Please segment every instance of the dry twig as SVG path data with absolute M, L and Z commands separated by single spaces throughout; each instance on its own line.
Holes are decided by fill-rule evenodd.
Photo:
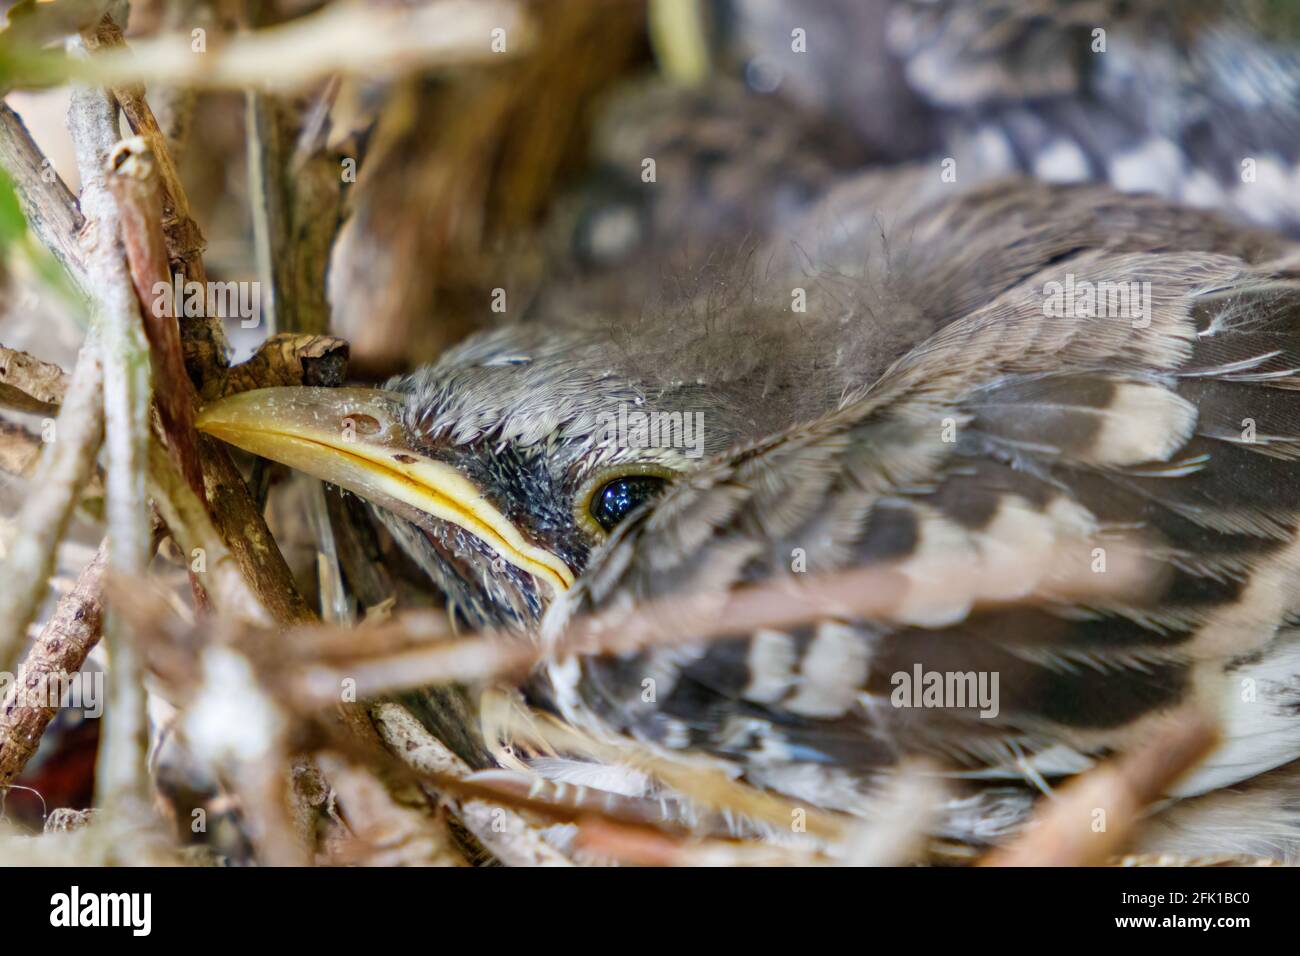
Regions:
M 84 293 L 88 286 L 76 237 L 85 222 L 75 198 L 31 138 L 21 119 L 8 105 L 0 103 L 0 163 L 13 181 L 29 227 L 63 265 Z
M 102 543 L 93 559 L 81 573 L 73 590 L 62 598 L 23 663 L 9 692 L 0 706 L 0 789 L 15 780 L 38 748 L 43 732 L 56 713 L 56 706 L 32 706 L 30 701 L 50 701 L 50 687 L 59 687 L 65 678 L 80 671 L 89 652 L 99 639 L 103 616 L 103 586 L 106 563 L 106 546 Z
M 103 434 L 102 388 L 104 371 L 100 360 L 98 339 L 91 339 L 84 345 L 55 425 L 56 440 L 47 445 L 32 483 L 32 489 L 16 519 L 13 544 L 0 573 L 6 585 L 0 589 L 0 669 L 12 672 L 27 628 L 44 597 L 54 563 L 56 549 L 84 484 L 90 477 Z
M 353 835 L 351 840 L 334 848 L 333 862 L 370 865 L 464 865 L 465 861 L 452 847 L 444 821 L 397 803 L 382 783 L 366 767 L 347 761 L 337 754 L 327 752 L 317 755 L 316 760 L 337 796 L 342 816 Z
M 458 803 L 456 811 L 472 834 L 501 861 L 510 865 L 570 865 L 570 861 L 548 844 L 528 822 L 512 809 L 480 799 L 467 799 Z M 469 775 L 469 768 L 426 730 L 409 711 L 395 704 L 379 704 L 371 710 L 375 725 L 390 751 L 418 771 L 436 775 L 463 778 Z
M 162 229 L 162 206 L 155 158 L 142 138 L 118 142 L 109 160 L 108 184 L 118 204 L 129 269 L 149 345 L 159 417 L 170 451 L 193 491 L 202 500 L 206 499 L 202 471 L 197 452 L 197 433 L 194 426 L 195 392 L 186 371 L 171 289 L 171 276 Z
M 276 620 L 264 606 L 214 524 L 208 510 L 179 472 L 171 459 L 156 441 L 150 445 L 150 495 L 180 548 L 190 562 L 191 569 L 200 575 L 205 590 L 219 609 L 230 619 L 264 627 L 274 626 Z
M 59 366 L 43 361 L 25 352 L 0 346 L 0 405 L 21 411 L 47 415 L 53 413 L 61 403 L 68 386 L 68 376 Z
M 453 638 L 450 626 L 439 616 L 424 611 L 398 615 L 377 626 L 343 631 L 326 627 L 291 638 L 306 654 L 326 661 L 296 673 L 291 679 L 302 700 L 332 700 L 342 679 L 351 679 L 362 697 L 455 681 L 480 682 L 519 674 L 552 656 L 630 653 L 648 647 L 722 639 L 764 628 L 790 628 L 834 616 L 890 621 L 911 595 L 913 584 L 897 568 L 883 565 L 789 579 L 777 579 L 737 588 L 729 592 L 688 595 L 574 619 L 555 640 L 538 645 L 491 633 L 465 638 Z M 1050 593 L 1025 596 L 1025 601 L 1056 598 L 1067 591 L 1081 597 L 1141 593 L 1153 569 L 1143 560 L 1123 554 L 1106 576 L 1086 571 L 1054 577 Z M 331 653 L 347 660 L 329 661 Z
M 1097 866 L 1117 857 L 1129 840 L 1147 808 L 1167 793 L 1170 786 L 1193 767 L 1212 749 L 1219 739 L 1218 725 L 1198 709 L 1188 708 L 1170 714 L 1145 742 L 1109 763 L 1078 776 L 1041 805 L 1020 839 L 988 856 L 983 866 Z
M 120 211 L 105 183 L 111 171 L 108 161 L 117 140 L 117 104 L 108 92 L 96 88 L 75 87 L 68 117 L 82 182 L 81 207 L 87 219 L 88 242 L 86 260 L 96 324 L 103 339 L 105 444 L 107 452 L 107 514 L 110 568 L 126 576 L 142 576 L 150 556 L 148 518 L 145 507 L 150 391 L 148 353 L 135 297 L 123 257 Z M 109 670 L 103 734 L 96 776 L 96 803 L 110 812 L 123 812 L 132 817 L 147 809 L 147 723 L 142 672 L 137 654 L 110 616 L 106 632 L 112 666 Z
M 281 624 L 305 623 L 314 617 L 303 600 L 261 514 L 223 445 L 200 435 L 198 449 L 210 513 L 220 535 L 258 597 L 258 602 Z M 225 367 L 225 345 L 219 319 L 209 315 L 183 325 L 180 333 L 186 352 L 186 367 L 199 388 L 213 370 Z M 165 198 L 180 224 L 169 238 L 169 257 L 182 262 L 188 276 L 199 283 L 206 280 L 201 258 L 202 240 L 188 217 L 188 201 L 178 180 L 168 180 L 164 175 Z M 134 122 L 145 132 L 158 129 L 146 103 L 132 89 L 125 91 L 129 102 L 133 103 Z M 101 22 L 89 42 L 100 47 L 119 45 L 120 37 L 110 21 Z M 166 153 L 166 146 L 159 135 L 151 140 L 155 158 Z M 160 160 L 160 169 L 175 169 L 166 157 Z M 102 166 L 93 173 L 100 177 Z
M 357 3 L 336 4 L 282 25 L 212 41 L 203 36 L 202 47 L 190 32 L 136 41 L 133 53 L 116 52 L 97 58 L 92 66 L 78 69 L 84 78 L 116 86 L 133 83 L 163 83 L 204 88 L 298 90 L 332 74 L 354 74 L 368 77 L 393 76 L 428 67 L 480 62 L 502 55 L 492 49 L 493 29 L 505 30 L 507 54 L 523 48 L 527 41 L 525 26 L 515 4 L 498 0 L 433 0 L 416 5 L 379 6 Z
M 165 277 L 170 283 L 172 267 L 185 280 L 205 285 L 207 279 L 202 257 L 207 242 L 191 214 L 189 200 L 158 123 L 144 95 L 143 84 L 124 82 L 113 86 L 112 93 L 119 103 L 134 133 L 144 139 L 158 172 L 162 210 L 159 224 L 166 239 L 168 266 Z M 210 370 L 224 368 L 227 363 L 228 346 L 219 318 L 205 314 L 179 323 L 187 368 L 197 387 L 203 387 Z M 87 48 L 96 54 L 96 63 L 113 56 L 126 57 L 130 54 L 120 29 L 107 14 L 93 30 L 82 35 Z
M 162 223 L 169 234 L 169 245 L 173 251 L 173 257 L 186 265 L 185 275 L 202 281 L 200 257 L 206 244 L 201 232 L 190 215 L 189 202 L 162 131 L 145 97 L 144 85 L 140 83 L 121 83 L 113 86 L 112 92 L 135 134 L 145 140 L 148 149 L 157 164 L 166 216 Z M 88 32 L 83 38 L 87 48 L 94 54 L 116 53 L 122 55 L 130 55 L 120 28 L 107 14 L 93 32 Z
M 268 337 L 252 356 L 239 365 L 213 370 L 204 378 L 203 401 L 212 401 L 244 391 L 277 386 L 303 385 L 328 387 L 341 385 L 344 380 L 349 348 L 344 340 L 326 335 L 283 333 Z

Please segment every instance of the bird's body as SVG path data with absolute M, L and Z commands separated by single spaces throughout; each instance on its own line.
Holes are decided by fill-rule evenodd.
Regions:
M 565 614 L 632 600 L 640 604 L 767 579 L 808 573 L 876 563 L 904 566 L 921 596 L 893 622 L 827 621 L 690 648 L 582 660 L 553 670 L 557 699 L 568 720 L 608 724 L 661 746 L 709 751 L 733 762 L 751 780 L 826 806 L 862 805 L 865 781 L 907 755 L 933 756 L 984 779 L 1049 785 L 1145 738 L 1155 718 L 1194 700 L 1225 720 L 1225 743 L 1178 791 L 1190 796 L 1237 784 L 1300 756 L 1300 640 L 1286 625 L 1300 587 L 1300 552 L 1294 542 L 1297 339 L 1300 308 L 1294 252 L 1259 234 L 1221 228 L 1209 217 L 1096 189 L 1054 189 L 1018 180 L 979 188 L 964 198 L 923 200 L 884 176 L 866 177 L 841 191 L 872 201 L 856 205 L 832 194 L 809 228 L 835 273 L 808 277 L 817 314 L 802 333 L 827 339 L 862 384 L 826 415 L 716 458 L 623 527 L 565 598 Z M 1050 540 L 1090 555 L 1131 546 L 1160 557 L 1172 576 L 1137 602 L 971 612 L 972 587 L 1026 595 L 1045 572 Z M 980 716 L 979 706 L 897 707 L 898 674 L 911 678 L 921 674 L 999 675 L 999 714 Z M 1180 837 L 1205 851 L 1295 852 L 1294 802 L 1210 839 L 1192 829 Z M 945 826 L 967 840 L 1016 825 L 1029 805 L 1024 791 L 985 786 L 974 799 L 984 813 L 958 802 Z M 1150 290 L 1150 314 L 1112 315 L 1078 300 L 1078 315 L 1048 316 L 1052 290 L 1072 282 Z
M 967 782 L 939 829 L 975 843 L 1000 838 L 1022 821 L 1038 791 L 1144 739 L 1157 719 L 1194 704 L 1223 724 L 1222 746 L 1170 796 L 1199 797 L 1168 813 L 1160 847 L 1294 855 L 1300 845 L 1300 807 L 1287 789 L 1248 782 L 1276 780 L 1300 754 L 1300 639 L 1290 625 L 1300 594 L 1300 257 L 1287 241 L 1145 197 L 1008 179 L 961 192 L 926 185 L 906 171 L 849 181 L 794 231 L 702 271 L 675 295 L 618 315 L 559 314 L 569 299 L 540 304 L 532 320 L 475 337 L 383 393 L 394 410 L 380 421 L 383 455 L 451 467 L 487 507 L 471 521 L 418 514 L 343 466 L 278 456 L 370 496 L 402 545 L 432 574 L 464 625 L 510 629 L 543 640 L 576 615 L 876 566 L 900 572 L 907 586 L 893 609 L 867 620 L 829 608 L 819 621 L 623 655 L 554 661 L 531 685 L 534 701 L 597 733 L 630 735 L 651 747 L 711 755 L 751 782 L 823 806 L 868 813 L 872 786 L 907 757 L 926 756 Z M 606 431 L 622 410 L 702 421 L 699 448 L 644 444 Z M 276 409 L 254 395 L 204 414 L 203 427 L 273 458 L 277 448 L 249 437 L 248 423 Z M 929 675 L 971 675 L 985 700 L 899 699 L 900 684 Z M 1080 568 L 1102 577 L 1136 556 L 1146 567 L 1139 586 L 1079 595 L 1061 582 Z M 1231 816 L 1217 792 L 1241 784 L 1260 813 Z M 651 502 L 606 515 L 597 508 L 630 490 Z M 350 390 L 340 413 L 355 414 L 359 393 Z

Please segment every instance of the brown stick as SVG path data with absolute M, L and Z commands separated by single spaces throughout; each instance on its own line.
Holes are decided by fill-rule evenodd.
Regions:
M 334 862 L 372 866 L 395 865 L 464 865 L 464 859 L 453 849 L 443 820 L 398 804 L 379 779 L 361 764 L 349 761 L 339 754 L 327 751 L 317 755 L 316 761 L 337 797 L 342 817 L 354 836 L 350 841 L 334 848 Z
M 208 436 L 200 435 L 199 452 L 205 474 L 207 494 L 213 520 L 227 546 L 235 557 L 245 579 L 257 595 L 259 600 L 280 627 L 316 622 L 317 618 L 299 591 L 286 562 L 267 526 L 264 517 L 253 501 L 242 477 L 222 445 Z
M 145 140 L 157 163 L 162 189 L 165 223 L 172 258 L 184 263 L 186 276 L 197 281 L 205 280 L 201 256 L 206 246 L 206 242 L 197 224 L 191 217 L 188 198 L 168 149 L 165 137 L 145 97 L 144 85 L 139 82 L 113 85 L 112 90 L 133 132 Z M 120 29 L 110 15 L 106 15 L 93 33 L 88 33 L 84 38 L 87 49 L 94 53 L 109 52 L 127 53 L 128 46 Z
M 557 866 L 571 865 L 569 860 L 543 840 L 538 832 L 511 808 L 473 797 L 462 802 L 451 799 L 465 825 L 488 849 L 507 865 L 526 866 L 546 865 Z M 470 769 L 426 730 L 410 712 L 395 704 L 380 704 L 372 712 L 372 718 L 381 737 L 392 752 L 416 770 L 441 776 L 466 777 Z
M 326 335 L 283 333 L 269 337 L 252 356 L 238 365 L 215 371 L 206 378 L 202 395 L 203 401 L 211 401 L 248 390 L 278 386 L 304 385 L 330 387 L 341 385 L 345 378 L 349 347 L 344 340 Z
M 54 706 L 38 706 L 27 702 L 49 700 L 50 689 L 80 671 L 88 654 L 100 637 L 103 618 L 103 586 L 106 563 L 106 546 L 101 544 L 94 557 L 81 573 L 73 589 L 61 599 L 23 663 L 13 684 L 0 707 L 0 787 L 4 787 L 19 776 L 29 759 L 35 754 L 45 729 L 57 711 L 57 700 Z
M 141 137 L 119 142 L 109 161 L 108 184 L 120 210 L 123 242 L 150 349 L 155 399 L 169 449 L 189 484 L 201 501 L 206 501 L 202 469 L 198 457 L 194 413 L 195 394 L 185 366 L 173 297 L 170 269 L 161 225 L 162 207 L 155 156 Z
M 909 594 L 910 584 L 903 574 L 889 566 L 857 568 L 796 579 L 771 580 L 721 593 L 683 595 L 626 609 L 598 613 L 574 620 L 557 642 L 541 646 L 490 633 L 452 640 L 450 627 L 435 616 L 420 612 L 395 617 L 377 627 L 343 631 L 325 628 L 303 635 L 306 647 L 329 653 L 358 654 L 372 641 L 390 646 L 417 643 L 434 645 L 396 651 L 382 656 L 295 670 L 292 680 L 301 700 L 334 699 L 341 679 L 352 679 L 360 697 L 454 681 L 485 681 L 520 672 L 551 656 L 626 653 L 649 647 L 727 638 L 765 628 L 793 627 L 835 615 L 890 621 Z M 1049 599 L 1059 598 L 1067 590 L 1078 599 L 1127 592 L 1146 579 L 1146 564 L 1136 561 L 1105 576 L 1085 573 L 1053 582 Z
M 85 221 L 74 196 L 32 139 L 19 115 L 0 101 L 0 163 L 13 181 L 27 222 L 35 234 L 65 267 L 84 293 L 88 285 L 77 237 Z
M 1110 762 L 1076 777 L 1051 798 L 1043 801 L 1022 837 L 987 857 L 982 866 L 1084 866 L 1104 864 L 1119 854 L 1133 834 L 1146 808 L 1166 794 L 1170 786 L 1202 759 L 1219 740 L 1218 725 L 1197 709 L 1186 708 L 1170 715 L 1148 741 Z
M 12 548 L 0 572 L 5 585 L 0 588 L 0 670 L 12 671 L 27 628 L 45 594 L 48 578 L 53 566 L 56 548 L 81 490 L 91 474 L 103 434 L 103 368 L 99 356 L 99 342 L 91 340 L 84 345 L 63 406 L 56 422 L 56 440 L 48 445 L 40 463 L 29 494 L 18 517 Z
M 530 38 L 528 26 L 516 5 L 505 0 L 441 0 L 416 4 L 380 5 L 330 4 L 271 29 L 238 33 L 224 38 L 221 45 L 202 56 L 193 55 L 188 33 L 164 35 L 137 40 L 134 57 L 116 51 L 88 70 L 79 70 L 84 79 L 115 82 L 175 83 L 213 89 L 268 88 L 285 93 L 300 90 L 336 73 L 374 78 L 461 64 L 493 61 L 503 55 L 492 52 L 487 41 L 492 29 L 502 27 L 511 38 L 507 56 L 523 48 Z
M 147 460 L 150 437 L 149 349 L 121 243 L 121 212 L 107 184 L 113 172 L 108 162 L 117 141 L 118 106 L 109 92 L 95 87 L 73 86 L 67 118 L 82 181 L 81 204 L 91 236 L 86 255 L 96 326 L 103 340 L 107 531 L 110 542 L 109 565 L 115 571 L 134 578 L 144 574 L 151 556 L 149 516 L 145 507 Z M 104 629 L 112 665 L 107 674 L 107 696 L 95 782 L 96 805 L 127 819 L 145 819 L 148 812 L 147 723 L 143 672 L 137 652 L 111 614 Z
M 176 542 L 191 563 L 191 575 L 195 574 L 195 559 L 201 558 L 202 571 L 197 572 L 198 581 L 217 606 L 232 619 L 265 627 L 274 625 L 277 619 L 270 615 L 257 592 L 240 571 L 240 567 L 216 529 L 207 509 L 180 474 L 172 459 L 164 453 L 159 442 L 150 445 L 150 493 Z
M 157 165 L 161 188 L 162 212 L 161 225 L 167 244 L 168 259 L 184 279 L 206 285 L 207 279 L 202 256 L 207 242 L 190 212 L 190 204 L 159 124 L 145 97 L 143 84 L 121 83 L 111 88 L 133 132 L 144 139 Z M 201 391 L 209 370 L 226 367 L 228 359 L 228 345 L 219 318 L 205 315 L 181 323 L 180 330 L 187 368 L 197 387 Z M 88 50 L 98 55 L 128 56 L 129 50 L 120 29 L 109 15 L 105 15 L 94 31 L 83 33 L 83 40 Z
M 223 538 L 239 562 L 243 574 L 256 591 L 261 602 L 280 624 L 302 623 L 314 618 L 303 600 L 261 514 L 252 501 L 242 479 L 225 449 L 210 439 L 200 438 L 197 446 L 212 516 Z M 196 322 L 187 322 L 180 328 L 188 372 L 200 386 L 209 369 L 225 365 L 224 341 L 218 318 L 205 317 Z M 192 269 L 190 278 L 202 282 L 201 245 L 168 244 L 172 258 L 182 257 Z M 157 128 L 143 101 L 135 98 L 136 91 L 128 88 L 124 92 L 143 127 Z M 117 43 L 112 25 L 101 24 L 94 37 L 86 37 L 87 44 Z M 171 199 L 177 211 L 189 209 L 178 179 L 168 183 L 164 174 L 164 183 L 172 190 Z M 167 153 L 161 134 L 150 143 L 155 159 Z M 170 160 L 162 159 L 160 169 L 168 168 Z

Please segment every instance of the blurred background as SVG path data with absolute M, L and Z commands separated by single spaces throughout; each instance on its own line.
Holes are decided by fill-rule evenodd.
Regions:
M 582 279 L 614 296 L 622 285 L 589 281 L 622 269 L 646 282 L 655 261 L 782 228 L 837 181 L 863 168 L 927 161 L 938 179 L 948 158 L 960 184 L 1018 170 L 1052 181 L 1108 180 L 1126 191 L 1153 191 L 1242 220 L 1295 232 L 1300 226 L 1300 5 L 1287 0 L 1032 0 L 520 0 L 514 3 L 349 3 L 140 1 L 131 4 L 125 34 L 133 42 L 163 34 L 201 35 L 211 58 L 251 31 L 288 25 L 282 43 L 310 61 L 311 29 L 335 8 L 371 9 L 378 15 L 426 8 L 420 26 L 431 30 L 469 8 L 485 27 L 497 16 L 504 25 L 498 53 L 484 35 L 472 63 L 442 67 L 433 34 L 424 65 L 394 74 L 380 57 L 367 63 L 365 31 L 352 35 L 359 67 L 268 94 L 148 85 L 148 97 L 172 145 L 196 220 L 207 241 L 207 271 L 215 279 L 259 279 L 274 292 L 256 329 L 226 329 L 241 356 L 272 331 L 330 331 L 350 341 L 352 375 L 377 379 L 426 361 L 468 331 L 504 315 L 491 309 L 492 289 L 506 288 L 507 318 L 517 318 L 535 304 L 541 288 Z M 65 126 L 65 87 L 6 94 L 73 192 L 78 178 Z M 6 342 L 49 329 L 24 308 L 1 319 Z M 60 2 L 5 4 L 11 21 L 44 7 L 113 7 Z M 51 360 L 67 361 L 78 335 L 53 335 Z

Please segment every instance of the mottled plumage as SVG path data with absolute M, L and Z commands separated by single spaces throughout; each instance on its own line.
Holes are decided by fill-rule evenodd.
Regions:
M 1000 838 L 1024 819 L 1037 791 L 1143 739 L 1158 717 L 1194 701 L 1223 721 L 1224 743 L 1179 789 L 1156 842 L 1194 852 L 1296 853 L 1300 827 L 1294 803 L 1260 794 L 1300 755 L 1300 641 L 1290 623 L 1300 601 L 1300 252 L 1288 241 L 1152 198 L 1010 178 L 961 191 L 912 168 L 845 181 L 788 233 L 710 263 L 630 311 L 594 312 L 557 289 L 537 303 L 528 320 L 470 339 L 421 372 L 389 384 L 407 460 L 450 465 L 525 542 L 501 552 L 495 525 L 378 510 L 403 546 L 438 582 L 463 625 L 512 629 L 535 641 L 553 638 L 573 616 L 832 570 L 876 566 L 901 571 L 909 589 L 891 613 L 868 621 L 830 612 L 820 622 L 614 657 L 553 660 L 528 686 L 532 701 L 600 734 L 625 733 L 652 747 L 712 755 L 751 782 L 821 805 L 868 813 L 871 788 L 906 756 L 926 755 L 965 781 L 937 828 L 972 842 Z M 702 415 L 705 435 L 699 458 L 678 447 L 602 441 L 601 425 L 619 410 Z M 1142 554 L 1157 568 L 1144 588 L 1080 603 L 1056 590 L 1062 559 L 1084 564 Z M 997 675 L 995 705 L 896 706 L 899 674 Z M 660 498 L 630 514 L 607 535 L 588 515 L 589 496 L 613 475 L 646 473 L 668 479 Z M 1224 789 L 1257 778 L 1245 792 L 1272 812 L 1226 824 Z M 530 559 L 527 547 L 557 555 L 577 578 L 568 588 Z M 1091 283 L 1100 296 L 1062 301 Z
M 1238 782 L 1300 756 L 1300 643 L 1284 624 L 1300 598 L 1300 546 L 1295 543 L 1300 412 L 1300 294 L 1294 249 L 1279 239 L 1226 226 L 1207 215 L 1092 188 L 1000 181 L 962 196 L 927 200 L 900 174 L 862 178 L 812 216 L 802 239 L 782 239 L 692 286 L 686 305 L 666 303 L 625 322 L 526 325 L 473 340 L 398 387 L 413 394 L 410 426 L 436 443 L 449 435 L 488 466 L 548 474 L 558 498 L 515 492 L 507 480 L 479 474 L 539 542 L 565 546 L 584 571 L 543 626 L 557 631 L 566 615 L 792 575 L 792 555 L 805 555 L 807 573 L 880 563 L 904 568 L 915 594 L 891 621 L 837 620 L 714 643 L 554 665 L 534 690 L 570 720 L 629 733 L 656 746 L 712 752 L 758 783 L 850 809 L 864 782 L 907 755 L 926 754 L 987 779 L 1050 780 L 1141 739 L 1154 716 L 1195 698 L 1225 718 L 1228 742 L 1180 791 L 1189 795 Z M 702 463 L 659 449 L 653 459 L 680 472 L 659 502 L 630 518 L 589 555 L 542 520 L 558 499 L 563 513 L 592 469 L 648 457 L 636 449 L 594 452 L 595 419 L 621 401 L 652 411 L 703 411 L 711 444 Z M 961 580 L 1015 600 L 1053 571 L 1043 561 L 1059 547 L 1141 549 L 1166 567 L 1159 589 L 1131 603 L 1082 607 L 1054 604 L 974 612 Z M 981 718 L 977 708 L 901 709 L 890 705 L 892 674 L 926 671 L 999 673 L 999 714 Z M 1149 283 L 1146 316 L 1045 316 L 1048 288 L 1067 281 Z M 791 289 L 807 286 L 808 312 L 791 312 Z M 1258 699 L 1240 702 L 1244 678 L 1257 681 Z M 472 625 L 503 623 L 489 607 Z M 958 832 L 964 803 L 948 823 Z

